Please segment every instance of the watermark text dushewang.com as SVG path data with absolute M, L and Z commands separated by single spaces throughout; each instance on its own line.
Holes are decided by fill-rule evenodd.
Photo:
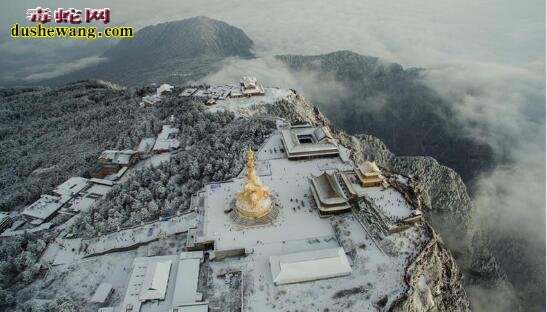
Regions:
M 108 38 L 112 37 L 119 38 L 124 38 L 133 37 L 134 29 L 130 26 L 104 27 L 101 31 L 94 26 L 76 26 L 83 23 L 101 22 L 107 25 L 110 21 L 110 8 L 96 9 L 86 8 L 82 10 L 71 8 L 67 9 L 61 8 L 52 11 L 48 8 L 37 7 L 37 8 L 27 10 L 27 19 L 38 24 L 35 26 L 22 26 L 16 23 L 11 27 L 10 31 L 11 37 L 18 38 L 77 38 L 94 39 L 104 37 Z M 43 25 L 52 22 L 60 24 L 71 24 L 75 26 L 51 26 L 49 27 Z

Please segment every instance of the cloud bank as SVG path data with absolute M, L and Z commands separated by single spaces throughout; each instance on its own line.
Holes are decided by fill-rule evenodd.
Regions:
M 29 82 L 33 82 L 52 78 L 61 76 L 66 74 L 89 66 L 98 64 L 107 59 L 97 56 L 93 56 L 91 57 L 87 57 L 76 60 L 76 61 L 64 63 L 62 66 L 58 66 L 58 64 L 46 64 L 42 70 L 42 71 L 29 74 L 29 75 L 23 78 L 23 80 Z
M 525 306 L 533 310 L 545 308 L 545 170 L 545 81 L 544 64 L 531 64 L 527 66 L 518 67 L 496 64 L 451 64 L 426 71 L 426 82 L 454 105 L 460 123 L 478 138 L 493 146 L 499 161 L 494 171 L 482 174 L 476 181 L 472 190 L 473 198 L 477 208 L 474 218 L 475 225 L 488 233 L 491 244 L 495 246 L 494 253 L 515 288 L 514 296 Z M 497 297 L 499 290 L 474 288 L 470 292 L 478 308 L 488 310 L 499 309 Z M 504 311 L 511 311 L 512 307 L 508 305 Z

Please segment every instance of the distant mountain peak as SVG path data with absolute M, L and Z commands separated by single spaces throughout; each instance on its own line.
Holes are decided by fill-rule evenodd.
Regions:
M 211 57 L 226 57 L 233 56 L 248 57 L 253 55 L 250 50 L 253 44 L 252 40 L 240 29 L 221 21 L 201 16 L 181 20 L 162 23 L 145 27 L 136 32 L 134 37 L 121 40 L 117 45 L 107 51 L 102 55 L 113 60 L 128 61 L 128 55 L 130 60 L 149 61 L 164 58 L 192 58 L 204 56 Z

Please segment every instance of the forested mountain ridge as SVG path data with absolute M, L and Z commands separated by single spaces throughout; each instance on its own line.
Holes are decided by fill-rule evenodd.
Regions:
M 85 81 L 70 84 L 57 88 L 20 88 L 0 89 L 0 149 L 7 152 L 0 153 L 0 210 L 8 211 L 29 204 L 42 194 L 48 192 L 71 176 L 83 176 L 94 165 L 101 150 L 117 148 L 122 149 L 135 147 L 143 137 L 153 136 L 161 130 L 161 119 L 165 117 L 159 112 L 155 114 L 138 107 L 139 94 L 147 89 L 132 91 L 101 81 Z

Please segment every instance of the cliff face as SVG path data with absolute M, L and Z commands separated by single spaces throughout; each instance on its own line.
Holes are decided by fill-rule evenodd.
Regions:
M 309 122 L 328 126 L 341 143 L 352 150 L 353 161 L 359 162 L 365 159 L 374 160 L 387 171 L 413 177 L 415 188 L 427 218 L 426 226 L 431 233 L 431 240 L 415 259 L 410 262 L 406 269 L 407 293 L 391 307 L 391 311 L 470 311 L 470 303 L 464 288 L 462 273 L 452 254 L 443 241 L 445 235 L 461 250 L 461 255 L 466 255 L 470 250 L 467 243 L 474 240 L 469 234 L 470 222 L 469 215 L 472 205 L 461 178 L 452 170 L 437 163 L 432 157 L 397 157 L 390 152 L 382 141 L 370 135 L 351 136 L 334 128 L 326 117 L 315 107 L 302 96 L 296 94 L 289 99 L 269 108 L 274 113 L 287 117 L 292 122 Z M 466 266 L 474 262 L 468 257 L 462 257 Z M 455 229 L 451 228 L 454 219 L 460 226 Z M 492 264 L 492 257 L 487 254 L 487 262 Z M 480 263 L 474 263 L 479 268 L 486 267 Z M 494 261 L 494 272 L 498 271 Z M 441 235 L 435 234 L 438 228 Z
M 401 157 L 393 155 L 380 140 L 370 135 L 362 135 L 355 137 L 346 136 L 349 144 L 354 152 L 353 159 L 358 162 L 364 159 L 374 160 L 385 169 L 400 174 L 411 177 L 415 183 L 415 188 L 419 195 L 423 210 L 428 222 L 440 236 L 443 242 L 438 254 L 432 253 L 431 262 L 436 258 L 446 260 L 444 268 L 448 268 L 454 265 L 448 262 L 456 263 L 465 277 L 462 281 L 466 288 L 495 291 L 508 290 L 511 286 L 492 253 L 484 232 L 482 228 L 474 224 L 471 218 L 475 208 L 469 196 L 465 185 L 459 175 L 453 170 L 440 164 L 434 159 L 430 157 Z M 452 280 L 445 280 L 449 289 L 454 289 Z M 513 306 L 511 310 L 517 310 L 521 307 Z M 479 302 L 480 298 L 471 297 Z M 452 254 L 447 259 L 447 253 Z
M 395 311 L 470 311 L 470 304 L 462 283 L 462 274 L 459 268 L 456 264 L 451 254 L 438 237 L 434 237 L 417 258 L 406 268 L 406 280 L 409 286 L 406 297 L 393 305 L 390 310 Z

